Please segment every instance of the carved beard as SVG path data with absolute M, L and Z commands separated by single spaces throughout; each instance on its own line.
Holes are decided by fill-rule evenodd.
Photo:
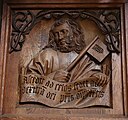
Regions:
M 75 50 L 75 45 L 73 39 L 72 41 L 72 37 L 68 36 L 58 42 L 57 44 L 57 48 L 60 52 L 64 52 L 67 53 Z

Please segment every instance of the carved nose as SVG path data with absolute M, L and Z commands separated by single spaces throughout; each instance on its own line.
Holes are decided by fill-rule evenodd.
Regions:
M 64 37 L 62 33 L 60 31 L 58 35 L 59 39 L 63 39 Z

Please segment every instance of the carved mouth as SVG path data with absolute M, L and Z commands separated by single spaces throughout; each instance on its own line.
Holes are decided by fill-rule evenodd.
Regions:
M 67 40 L 61 40 L 59 43 L 59 45 L 63 45 L 67 44 L 66 41 Z
M 68 39 L 62 39 L 61 41 L 60 39 L 59 45 L 63 46 L 67 46 L 68 44 L 68 47 L 70 43 L 71 44 Z

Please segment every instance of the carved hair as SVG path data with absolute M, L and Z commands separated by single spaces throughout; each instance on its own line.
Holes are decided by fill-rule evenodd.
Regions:
M 71 19 L 59 19 L 61 20 L 57 20 L 53 25 L 51 28 L 50 32 L 49 33 L 49 38 L 48 45 L 44 48 L 49 48 L 49 47 L 54 49 L 57 50 L 58 49 L 56 43 L 55 42 L 54 33 L 53 32 L 54 28 L 65 23 L 67 23 L 70 27 L 72 31 L 73 35 L 72 38 L 74 42 L 75 46 L 73 47 L 75 52 L 80 53 L 80 52 L 85 46 L 84 36 L 80 26 L 73 20 Z

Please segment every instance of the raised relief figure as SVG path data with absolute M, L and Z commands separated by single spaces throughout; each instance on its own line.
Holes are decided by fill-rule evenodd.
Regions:
M 30 62 L 26 68 L 25 75 L 28 76 L 23 78 L 23 86 L 25 86 L 20 89 L 27 92 L 22 92 L 21 101 L 34 101 L 40 102 L 47 105 L 51 107 L 68 108 L 81 108 L 96 105 L 106 105 L 105 96 L 107 88 L 108 90 L 108 86 L 110 79 L 110 72 L 105 64 L 101 64 L 101 60 L 97 61 L 93 52 L 91 51 L 93 50 L 100 54 L 103 54 L 104 50 L 97 41 L 100 39 L 97 36 L 94 41 L 91 45 L 87 46 L 85 42 L 83 33 L 79 24 L 74 21 L 70 19 L 59 19 L 53 24 L 49 33 L 49 38 L 48 43 Z M 39 78 L 43 78 L 43 82 L 36 84 L 36 82 L 29 82 L 39 80 Z M 28 83 L 31 84 L 31 87 L 26 87 Z M 101 57 L 102 60 L 106 57 Z M 30 95 L 30 99 L 28 100 L 27 99 Z M 98 59 L 100 58 L 98 55 Z M 23 96 L 27 96 L 26 98 Z M 22 99 L 25 98 L 26 100 Z M 38 93 L 37 91 L 38 88 Z M 32 95 L 32 100 L 31 98 Z

